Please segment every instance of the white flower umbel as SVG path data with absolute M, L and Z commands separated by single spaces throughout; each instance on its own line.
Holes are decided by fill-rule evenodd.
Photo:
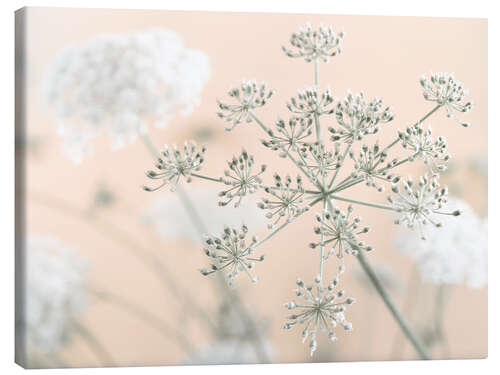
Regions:
M 346 298 L 343 290 L 337 290 L 339 279 L 339 275 L 344 271 L 341 265 L 339 273 L 326 288 L 322 288 L 321 279 L 318 275 L 314 281 L 314 285 L 306 285 L 303 280 L 297 279 L 296 283 L 298 287 L 295 291 L 296 296 L 301 298 L 300 302 L 292 301 L 284 305 L 287 309 L 297 311 L 288 317 L 288 320 L 282 328 L 289 330 L 293 328 L 297 323 L 305 326 L 301 335 L 304 343 L 309 337 L 309 345 L 311 357 L 317 348 L 317 337 L 320 331 L 326 332 L 330 340 L 335 341 L 337 338 L 334 330 L 339 324 L 347 331 L 352 330 L 352 324 L 346 320 L 345 315 L 346 307 L 354 303 L 354 299 L 348 297 Z
M 335 56 L 341 53 L 341 43 L 344 36 L 343 30 L 338 33 L 334 31 L 332 26 L 326 27 L 321 25 L 318 30 L 313 30 L 311 24 L 306 24 L 306 26 L 301 28 L 298 33 L 293 33 L 290 39 L 291 49 L 285 47 L 281 47 L 287 56 L 295 58 L 299 57 L 304 59 L 309 62 L 319 59 L 325 62 L 328 62 L 330 58 Z
M 412 179 L 402 180 L 403 193 L 395 183 L 392 187 L 392 190 L 396 195 L 395 199 L 389 196 L 388 199 L 395 211 L 401 214 L 401 217 L 394 222 L 397 224 L 405 224 L 410 228 L 418 227 L 421 238 L 425 240 L 426 238 L 423 230 L 423 226 L 429 223 L 436 227 L 441 227 L 442 223 L 438 221 L 434 218 L 435 214 L 454 216 L 460 216 L 460 210 L 454 210 L 450 212 L 439 211 L 446 205 L 448 192 L 447 188 L 441 188 L 436 177 L 431 177 L 425 175 L 420 177 L 418 184 L 416 186 Z
M 26 279 L 24 317 L 23 322 L 25 326 L 27 342 L 30 347 L 40 353 L 53 353 L 58 351 L 68 343 L 73 332 L 73 323 L 83 312 L 87 305 L 86 276 L 87 262 L 75 254 L 74 250 L 63 244 L 54 238 L 30 234 L 27 238 L 25 258 L 26 264 L 25 274 Z
M 424 90 L 423 95 L 426 100 L 436 102 L 438 106 L 443 106 L 446 108 L 447 116 L 451 118 L 456 118 L 455 112 L 465 113 L 469 111 L 473 106 L 472 102 L 464 102 L 464 98 L 468 95 L 468 90 L 464 88 L 463 84 L 455 79 L 454 74 L 444 73 L 431 73 L 429 79 L 424 75 L 421 76 L 420 83 Z M 457 120 L 462 126 L 467 127 L 471 124 L 460 121 L 457 117 Z
M 479 217 L 466 202 L 457 198 L 450 198 L 449 207 L 462 212 L 459 221 L 449 216 L 443 218 L 443 228 L 431 228 L 426 232 L 427 240 L 422 242 L 414 233 L 400 230 L 395 238 L 396 249 L 410 256 L 416 263 L 422 280 L 436 284 L 456 285 L 465 284 L 472 288 L 479 288 L 484 286 L 488 283 L 487 270 L 487 259 L 488 237 L 487 222 Z
M 253 268 L 255 262 L 260 262 L 264 260 L 264 255 L 256 258 L 253 255 L 257 242 L 257 238 L 253 236 L 251 242 L 248 246 L 245 240 L 248 232 L 246 225 L 242 225 L 240 230 L 233 228 L 226 227 L 220 237 L 212 235 L 208 235 L 205 241 L 205 252 L 207 256 L 214 259 L 214 263 L 208 268 L 202 269 L 201 273 L 206 276 L 218 271 L 224 271 L 226 277 L 229 284 L 233 284 L 235 278 L 240 272 L 244 271 L 254 283 L 259 280 L 250 274 L 249 270 Z
M 197 144 L 193 141 L 187 142 L 186 140 L 183 147 L 183 151 L 179 150 L 175 144 L 171 149 L 166 144 L 156 165 L 158 171 L 148 171 L 147 176 L 154 180 L 162 180 L 162 184 L 155 188 L 143 187 L 147 191 L 155 191 L 166 185 L 168 185 L 173 192 L 181 177 L 184 177 L 187 183 L 191 182 L 193 173 L 201 170 L 201 166 L 204 160 L 204 154 L 206 150 L 204 146 L 197 150 Z
M 225 128 L 229 131 L 232 130 L 235 126 L 243 122 L 249 123 L 253 121 L 251 111 L 266 104 L 273 94 L 273 91 L 267 88 L 267 84 L 263 81 L 260 85 L 255 81 L 243 81 L 240 88 L 234 88 L 229 91 L 228 95 L 236 100 L 239 104 L 226 104 L 219 100 L 218 101 L 219 109 L 222 111 L 217 113 L 220 118 L 232 123 L 232 126 Z
M 44 97 L 49 107 L 54 108 L 60 134 L 63 139 L 63 150 L 74 162 L 80 162 L 90 150 L 92 141 L 101 133 L 106 133 L 115 149 L 135 141 L 138 134 L 147 131 L 148 124 L 153 122 L 159 127 L 165 127 L 169 119 L 179 114 L 184 116 L 190 113 L 200 102 L 200 94 L 210 75 L 210 68 L 207 55 L 202 51 L 184 47 L 181 35 L 164 28 L 127 33 L 100 35 L 80 45 L 76 45 L 65 48 L 52 62 L 44 83 Z
M 346 98 L 336 103 L 329 90 L 323 91 L 319 83 L 319 64 L 337 53 L 343 35 L 334 33 L 332 27 L 313 30 L 309 24 L 291 37 L 293 50 L 284 49 L 289 57 L 301 57 L 314 63 L 313 88 L 299 92 L 299 97 L 289 100 L 287 106 L 291 116 L 286 120 L 279 119 L 271 125 L 265 124 L 257 114 L 273 93 L 264 85 L 259 86 L 255 83 L 244 83 L 241 89 L 232 90 L 229 94 L 238 103 L 229 105 L 219 101 L 220 117 L 232 123 L 231 129 L 240 122 L 245 121 L 262 130 L 264 137 L 262 144 L 281 158 L 286 158 L 295 172 L 285 174 L 274 172 L 274 182 L 266 182 L 265 164 L 256 170 L 254 158 L 245 152 L 229 161 L 229 168 L 221 179 L 194 173 L 190 176 L 230 187 L 220 193 L 222 207 L 235 200 L 237 207 L 250 194 L 265 194 L 260 205 L 271 221 L 270 232 L 260 241 L 248 246 L 241 244 L 238 233 L 228 229 L 222 239 L 215 237 L 209 239 L 207 254 L 219 260 L 211 269 L 202 270 L 206 275 L 225 267 L 231 278 L 235 276 L 231 269 L 248 271 L 247 258 L 251 252 L 297 221 L 316 204 L 321 205 L 320 224 L 315 230 L 321 238 L 312 245 L 319 260 L 316 299 L 325 301 L 330 294 L 323 289 L 323 270 L 332 263 L 345 261 L 344 253 L 353 254 L 396 321 L 421 358 L 429 359 L 430 355 L 380 282 L 365 256 L 371 247 L 358 240 L 359 235 L 368 231 L 368 227 L 359 229 L 359 218 L 350 219 L 351 207 L 345 215 L 340 207 L 346 203 L 378 209 L 382 212 L 395 211 L 402 217 L 396 222 L 419 227 L 420 231 L 427 222 L 440 226 L 432 216 L 445 211 L 447 190 L 437 184 L 438 168 L 431 177 L 423 176 L 415 187 L 411 181 L 403 181 L 404 191 L 399 191 L 400 174 L 396 169 L 405 164 L 421 160 L 433 166 L 435 161 L 449 158 L 441 155 L 445 144 L 443 139 L 431 140 L 430 133 L 399 135 L 394 131 L 394 140 L 384 147 L 373 137 L 380 129 L 389 130 L 393 115 L 391 109 L 379 97 L 367 102 L 362 94 L 348 94 Z M 383 192 L 385 184 L 391 186 L 397 197 L 390 199 L 390 206 L 345 196 L 362 182 Z M 442 106 L 448 104 L 442 101 L 415 123 L 415 130 Z M 400 143 L 404 146 L 401 151 L 410 154 L 400 158 L 390 157 L 394 147 Z M 324 138 L 324 123 L 332 124 L 328 129 L 331 135 Z M 292 185 L 292 178 L 283 176 L 297 176 L 296 185 Z M 314 337 L 311 349 L 315 349 L 316 341 Z M 339 312 L 337 323 L 343 321 Z M 345 162 L 350 157 L 354 163 Z M 329 257 L 333 253 L 338 257 Z M 361 139 L 365 144 L 359 145 Z

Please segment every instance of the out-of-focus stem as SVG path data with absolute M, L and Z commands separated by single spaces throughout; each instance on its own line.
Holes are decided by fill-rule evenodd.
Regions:
M 75 320 L 73 320 L 73 325 L 76 331 L 84 340 L 87 344 L 89 348 L 100 361 L 103 367 L 112 367 L 117 366 L 115 362 L 104 346 L 100 341 L 87 327 Z

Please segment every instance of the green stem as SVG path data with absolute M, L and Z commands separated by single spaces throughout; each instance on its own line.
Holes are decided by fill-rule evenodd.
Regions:
M 222 182 L 221 178 L 215 178 L 203 175 L 202 175 L 195 173 L 191 173 L 190 176 L 191 176 L 207 180 L 215 182 L 223 183 Z
M 425 347 L 413 330 L 404 316 L 394 302 L 392 298 L 385 289 L 366 259 L 362 251 L 360 251 L 356 257 L 370 280 L 399 326 L 419 354 L 422 359 L 431 359 L 431 358 Z M 333 215 L 334 208 L 330 199 L 327 199 L 328 207 Z
M 413 331 L 409 323 L 394 302 L 391 296 L 390 296 L 382 285 L 375 273 L 364 256 L 363 252 L 359 252 L 357 256 L 358 261 L 387 307 L 401 329 L 421 358 L 421 359 L 428 360 L 432 359 L 430 355 L 418 336 Z
M 329 194 L 329 197 L 334 199 L 351 203 L 356 204 L 377 208 L 389 210 L 395 210 L 390 206 L 377 204 L 375 203 L 366 202 L 347 198 L 332 194 Z

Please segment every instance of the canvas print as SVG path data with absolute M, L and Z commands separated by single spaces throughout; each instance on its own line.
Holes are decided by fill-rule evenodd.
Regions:
M 22 8 L 16 14 L 16 362 L 26 368 L 236 364 L 487 358 L 488 215 L 487 102 L 487 19 L 334 15 L 51 8 Z

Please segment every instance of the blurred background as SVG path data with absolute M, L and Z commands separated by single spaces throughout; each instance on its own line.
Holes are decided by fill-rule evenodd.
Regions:
M 180 364 L 386 360 L 418 359 L 355 260 L 348 257 L 341 287 L 356 300 L 347 317 L 353 324 L 353 332 L 338 332 L 339 340 L 334 343 L 321 342 L 313 358 L 300 338 L 300 328 L 288 332 L 281 329 L 288 312 L 282 305 L 292 299 L 296 277 L 311 281 L 316 274 L 317 256 L 307 245 L 313 240 L 314 212 L 308 213 L 260 248 L 267 258 L 254 271 L 261 281 L 255 285 L 243 277 L 237 280 L 237 296 L 223 288 L 216 279 L 202 276 L 198 270 L 208 264 L 195 229 L 178 195 L 165 189 L 149 194 L 141 188 L 150 182 L 144 173 L 153 167 L 152 155 L 141 141 L 125 134 L 126 141 L 113 144 L 122 129 L 99 127 L 83 157 L 67 157 L 76 143 L 63 144 L 71 138 L 46 94 L 47 79 L 54 79 L 53 63 L 61 51 L 70 46 L 79 46 L 103 34 L 141 32 L 159 28 L 174 31 L 176 48 L 202 51 L 190 64 L 186 52 L 169 73 L 179 80 L 190 80 L 185 101 L 174 102 L 171 113 L 162 113 L 167 126 L 154 127 L 155 113 L 144 113 L 144 123 L 156 148 L 190 139 L 208 146 L 203 174 L 215 177 L 221 176 L 229 159 L 244 147 L 261 163 L 267 163 L 269 181 L 274 171 L 296 173 L 290 165 L 260 144 L 261 134 L 255 124 L 241 124 L 232 132 L 223 131 L 226 124 L 216 116 L 216 99 L 226 99 L 227 91 L 245 79 L 265 80 L 277 93 L 258 114 L 267 124 L 290 117 L 285 104 L 300 89 L 313 84 L 313 66 L 301 60 L 287 58 L 280 49 L 301 25 L 323 23 L 345 31 L 342 54 L 320 68 L 320 87 L 329 87 L 337 98 L 343 98 L 348 90 L 365 93 L 366 98 L 380 97 L 392 108 L 396 118 L 377 134 L 381 146 L 391 142 L 397 133 L 429 112 L 433 105 L 422 98 L 419 75 L 442 71 L 451 72 L 469 89 L 474 109 L 460 118 L 473 124 L 467 130 L 440 111 L 428 120 L 436 134 L 447 138 L 452 159 L 440 182 L 449 186 L 450 194 L 468 203 L 482 224 L 487 218 L 487 20 L 404 17 L 382 17 L 319 15 L 28 8 L 25 20 L 26 135 L 17 141 L 26 163 L 26 228 L 28 265 L 31 253 L 42 254 L 28 266 L 27 303 L 27 327 L 26 360 L 30 367 L 130 366 Z M 443 284 L 424 280 L 417 261 L 397 249 L 401 238 L 414 239 L 392 223 L 395 217 L 368 207 L 356 207 L 356 213 L 373 229 L 363 240 L 376 249 L 367 256 L 391 294 L 436 358 L 483 358 L 487 356 L 487 284 L 470 286 L 465 280 Z M 237 225 L 244 221 L 252 232 L 264 237 L 267 232 L 265 214 L 256 208 L 257 197 L 250 197 L 240 209 L 216 207 L 219 188 L 214 182 L 196 180 L 184 187 L 210 232 L 218 233 L 225 223 Z M 386 194 L 361 185 L 349 191 L 349 197 L 362 197 L 364 201 L 385 202 Z M 100 109 L 119 112 L 128 102 L 104 97 Z M 424 174 L 426 169 L 421 162 L 400 169 L 402 176 Z M 175 101 L 170 93 L 148 108 L 156 109 Z M 472 249 L 485 254 L 485 233 Z M 96 60 L 92 69 L 103 69 L 107 62 Z M 337 271 L 333 265 L 325 270 L 329 278 Z M 394 157 L 405 153 L 401 147 L 394 149 Z M 146 73 L 155 69 L 141 63 Z M 73 103 L 84 106 L 92 100 Z M 487 269 L 472 265 L 485 274 Z M 487 255 L 477 255 L 480 263 Z

